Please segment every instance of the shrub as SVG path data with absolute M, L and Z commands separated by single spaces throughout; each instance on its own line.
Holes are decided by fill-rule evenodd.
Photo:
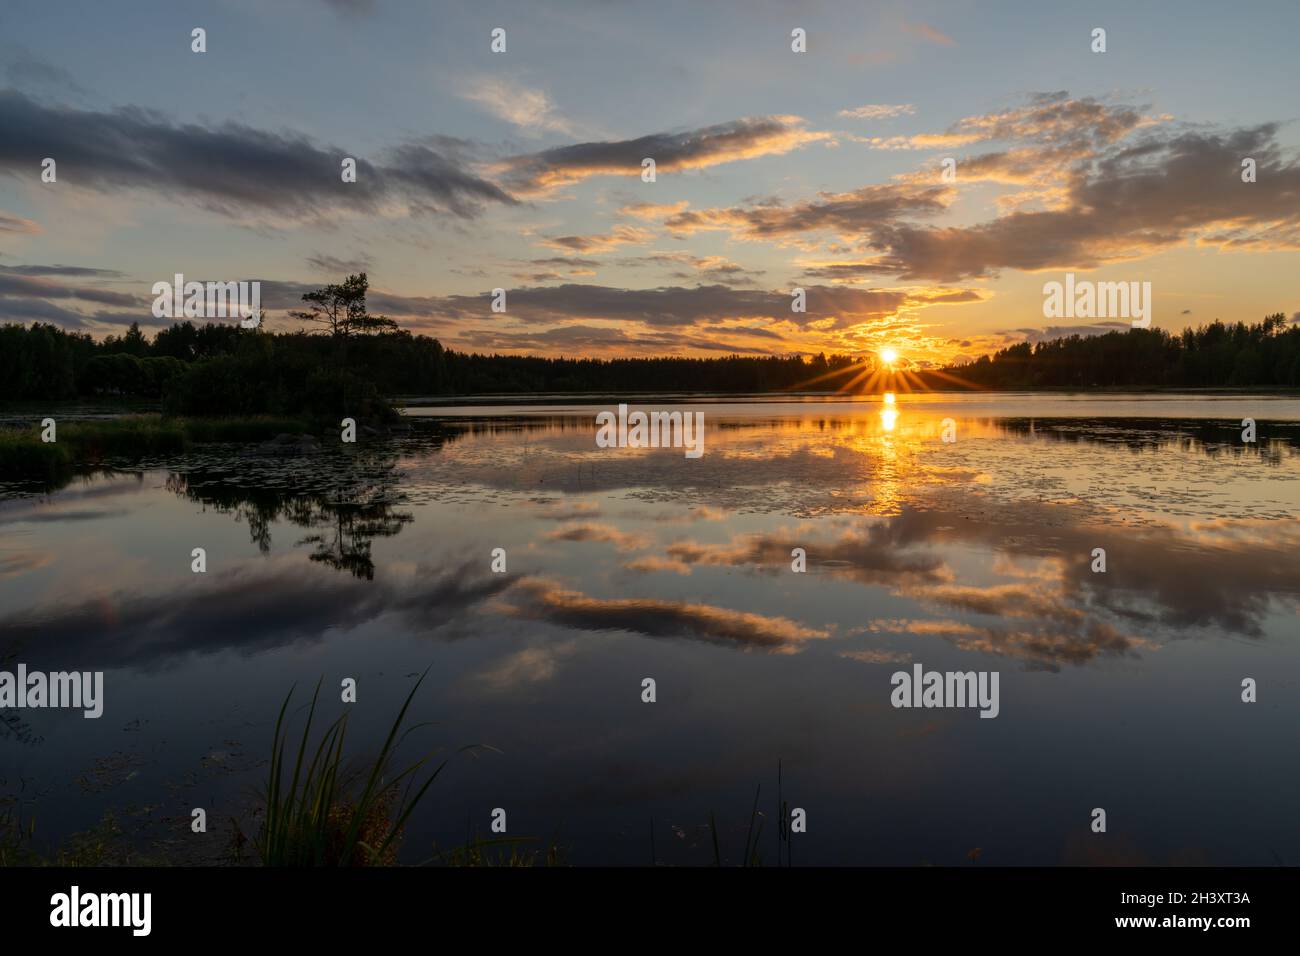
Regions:
M 349 371 L 316 364 L 311 357 L 272 348 L 268 345 L 234 355 L 223 355 L 196 361 L 184 372 L 169 381 L 163 392 L 164 409 L 168 414 L 201 417 L 268 415 L 307 417 L 319 421 L 329 419 L 335 423 L 343 417 L 382 422 L 394 419 L 397 413 L 382 399 L 374 383 Z

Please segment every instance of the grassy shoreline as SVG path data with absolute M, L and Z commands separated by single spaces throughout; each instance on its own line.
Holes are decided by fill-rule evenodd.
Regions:
M 31 478 L 55 478 L 78 467 L 93 466 L 113 457 L 138 457 L 182 452 L 194 445 L 224 442 L 250 442 L 263 441 L 284 433 L 313 434 L 318 430 L 310 420 L 275 416 L 254 416 L 223 418 L 192 418 L 170 417 L 159 414 L 142 414 L 109 419 L 57 422 L 54 442 L 44 442 L 40 424 L 24 427 L 0 427 L 0 477 Z

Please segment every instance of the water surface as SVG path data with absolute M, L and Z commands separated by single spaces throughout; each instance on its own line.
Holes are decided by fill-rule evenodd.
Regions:
M 124 841 L 174 863 L 223 859 L 230 816 L 255 829 L 250 812 L 280 701 L 323 680 L 329 719 L 350 708 L 356 753 L 373 752 L 414 679 L 428 668 L 404 755 L 483 742 L 502 752 L 455 758 L 407 828 L 402 858 L 413 863 L 488 829 L 493 808 L 506 808 L 510 834 L 559 839 L 572 863 L 712 863 L 709 813 L 716 815 L 726 862 L 739 862 L 758 788 L 764 858 L 775 862 L 778 760 L 783 798 L 808 812 L 808 833 L 794 836 L 795 864 L 984 865 L 1109 863 L 1273 865 L 1300 860 L 1293 810 L 1300 795 L 1300 654 L 1295 633 L 1300 569 L 1300 401 L 1268 396 L 900 395 L 897 401 L 671 399 L 634 405 L 705 412 L 705 452 L 596 448 L 595 413 L 613 406 L 542 402 L 409 408 L 410 433 L 302 458 L 259 457 L 232 446 L 118 467 L 48 491 L 6 484 L 0 492 L 0 657 L 41 670 L 105 670 L 106 715 L 8 710 L 0 723 L 0 796 L 34 816 L 51 845 L 112 818 Z M 1000 715 L 890 707 L 890 675 L 917 662 L 929 669 L 1000 672 Z M 212 834 L 189 835 L 189 810 L 207 808 Z M 337 702 L 342 678 L 358 680 L 358 703 Z M 1259 703 L 1240 702 L 1244 677 L 1259 681 Z M 1093 807 L 1108 811 L 1107 834 L 1088 830 Z M 207 573 L 190 572 L 194 547 L 207 549 Z M 807 551 L 807 573 L 791 572 L 791 549 Z M 1241 442 L 1244 417 L 1257 420 L 1258 442 Z M 656 680 L 657 703 L 641 702 L 643 678 Z M 506 550 L 507 574 L 491 572 L 494 548 Z M 1106 549 L 1107 573 L 1092 572 L 1095 548 Z M 945 417 L 956 425 L 956 442 L 942 442 Z

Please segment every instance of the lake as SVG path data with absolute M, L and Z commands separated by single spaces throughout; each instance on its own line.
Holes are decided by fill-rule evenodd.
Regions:
M 225 860 L 232 816 L 252 835 L 252 796 L 264 778 L 277 711 L 292 686 L 299 704 L 321 680 L 324 717 L 350 713 L 349 753 L 372 755 L 421 672 L 403 757 L 485 743 L 496 750 L 456 754 L 407 825 L 400 859 L 414 864 L 490 830 L 494 809 L 506 810 L 509 836 L 558 842 L 571 864 L 711 865 L 714 819 L 724 864 L 741 863 L 757 796 L 762 861 L 776 863 L 778 796 L 807 819 L 789 841 L 794 865 L 1294 865 L 1300 861 L 1300 645 L 1296 629 L 1300 582 L 1300 399 L 1272 396 L 975 394 L 859 399 L 633 399 L 632 407 L 704 413 L 705 451 L 597 447 L 595 415 L 616 405 L 537 402 L 409 407 L 410 432 L 298 457 L 258 456 L 228 445 L 80 477 L 55 491 L 0 485 L 0 667 L 104 672 L 104 714 L 10 708 L 0 713 L 0 800 L 36 820 L 37 837 L 51 847 L 93 827 L 156 861 L 191 863 Z M 894 707 L 892 674 L 925 671 L 998 673 L 997 718 L 970 707 Z M 189 833 L 194 807 L 207 810 L 209 833 Z M 339 700 L 344 678 L 356 680 L 356 703 Z M 191 571 L 193 548 L 206 550 L 206 573 Z M 1258 440 L 1242 442 L 1243 418 L 1255 419 Z M 1106 810 L 1106 833 L 1092 832 L 1094 808 Z M 1256 681 L 1256 702 L 1242 701 L 1245 679 Z

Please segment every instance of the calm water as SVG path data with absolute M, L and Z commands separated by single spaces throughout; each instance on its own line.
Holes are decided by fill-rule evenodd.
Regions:
M 794 836 L 795 864 L 967 865 L 976 847 L 980 865 L 1107 863 L 1276 865 L 1300 863 L 1300 644 L 1296 635 L 1300 576 L 1300 401 L 1267 397 L 900 396 L 892 415 L 879 401 L 691 402 L 706 420 L 705 454 L 595 447 L 595 406 L 535 404 L 411 409 L 412 432 L 398 439 L 291 460 L 224 448 L 79 479 L 51 493 L 0 485 L 0 657 L 39 670 L 105 670 L 105 716 L 13 709 L 0 715 L 0 797 L 36 818 L 38 835 L 53 844 L 113 816 L 124 840 L 175 863 L 219 858 L 232 816 L 246 821 L 283 695 L 324 681 L 329 719 L 350 708 L 354 753 L 373 752 L 417 674 L 429 668 L 404 755 L 483 742 L 502 751 L 455 759 L 407 828 L 402 859 L 414 863 L 489 827 L 492 808 L 506 808 L 510 835 L 559 839 L 572 863 L 712 863 L 709 814 L 715 813 L 727 863 L 740 860 L 756 788 L 765 821 L 761 853 L 774 862 L 778 760 L 784 799 L 807 812 L 808 832 Z M 891 708 L 891 674 L 917 662 L 929 669 L 1000 672 L 1000 717 L 980 720 L 975 710 Z M 213 833 L 191 837 L 189 809 L 202 806 Z M 342 678 L 358 680 L 358 703 L 337 702 Z M 1259 443 L 1242 445 L 1240 420 L 1258 420 Z M 1090 833 L 1091 808 L 1107 809 L 1108 833 Z M 1259 703 L 1240 702 L 1242 678 L 1259 681 Z M 190 572 L 192 548 L 207 549 L 208 573 Z M 808 573 L 790 571 L 793 547 L 807 549 Z M 491 573 L 492 549 L 506 549 L 509 573 Z M 641 703 L 642 678 L 656 679 L 657 703 Z M 939 440 L 947 416 L 958 424 L 955 444 Z M 1107 550 L 1106 574 L 1089 569 L 1097 547 Z

